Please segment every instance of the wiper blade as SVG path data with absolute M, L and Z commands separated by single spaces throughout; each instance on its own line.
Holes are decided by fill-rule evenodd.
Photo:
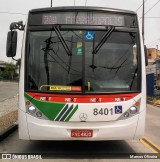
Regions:
M 92 65 L 90 65 L 90 68 L 91 66 L 93 73 L 95 68 L 96 70 L 97 66 L 95 66 L 95 59 L 94 55 L 96 54 L 92 53 Z M 93 50 L 95 46 L 95 37 L 93 40 Z
M 94 69 L 96 69 L 97 68 L 94 63 L 94 55 L 99 51 L 102 46 L 106 41 L 109 37 L 115 28 L 116 27 L 111 26 L 113 27 L 110 27 L 110 28 L 105 34 L 102 39 L 97 45 L 94 49 L 95 42 L 94 44 L 94 40 L 95 41 L 93 38 L 93 44 L 92 59 L 92 65 L 89 66 L 91 67 L 94 73 Z
M 106 32 L 101 41 L 100 41 L 92 52 L 94 54 L 95 54 L 99 51 L 102 46 L 106 41 L 109 37 L 115 28 L 114 26 L 111 26 L 109 30 Z
M 72 56 L 72 53 L 67 44 L 63 37 L 59 28 L 60 27 L 53 26 L 55 27 L 53 27 L 56 33 L 64 48 L 68 55 L 68 56 Z
M 70 55 L 69 61 L 68 72 L 69 75 L 71 67 L 72 55 Z M 71 41 L 71 52 L 73 48 L 73 36 L 72 34 Z
M 52 39 L 51 35 L 52 35 L 52 31 L 50 37 L 49 38 L 45 40 L 46 46 L 47 47 L 41 49 L 44 51 L 44 61 L 45 67 L 47 78 L 47 85 L 51 84 L 49 83 L 50 79 L 49 80 L 50 76 L 49 71 L 48 60 L 48 56 L 50 49 L 51 51 L 51 46 L 53 43 L 51 39 Z M 49 90 L 49 88 L 46 89 Z

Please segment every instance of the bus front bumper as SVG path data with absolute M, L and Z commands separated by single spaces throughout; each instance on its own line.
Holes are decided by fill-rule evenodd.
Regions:
M 120 140 L 135 139 L 139 139 L 144 136 L 145 118 L 145 111 L 144 111 L 139 114 L 127 119 L 123 120 L 114 121 L 106 122 L 60 122 L 45 120 L 39 119 L 32 116 L 26 113 L 19 109 L 19 137 L 20 139 L 29 140 L 88 140 L 92 141 L 99 140 Z M 73 130 L 74 129 L 92 129 L 93 131 L 93 137 L 91 137 L 75 138 L 71 137 L 71 130 Z

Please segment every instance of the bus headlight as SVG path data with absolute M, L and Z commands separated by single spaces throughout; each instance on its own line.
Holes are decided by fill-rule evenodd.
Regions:
M 37 117 L 41 117 L 42 115 L 43 114 L 39 111 L 36 113 Z
M 28 109 L 28 112 L 32 114 L 36 112 L 36 108 L 34 106 L 30 106 Z
M 133 107 L 130 108 L 130 113 L 133 114 L 137 113 L 137 108 L 133 106 Z
M 135 104 L 126 110 L 117 120 L 121 120 L 130 118 L 138 114 L 140 109 L 139 105 L 140 107 L 140 100 L 135 103 L 137 104 Z
M 124 117 L 127 117 L 125 118 L 129 117 L 129 113 L 127 112 L 125 112 L 124 115 Z

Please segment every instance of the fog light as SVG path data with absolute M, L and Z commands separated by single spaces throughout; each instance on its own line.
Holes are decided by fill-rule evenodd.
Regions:
M 124 117 L 129 117 L 129 113 L 127 111 L 125 114 L 124 112 Z
M 135 107 L 131 107 L 130 109 L 130 113 L 133 114 L 137 113 L 137 108 Z
M 28 108 L 28 112 L 32 114 L 36 112 L 36 108 L 33 106 L 32 106 Z
M 41 117 L 42 115 L 43 114 L 39 111 L 36 113 L 37 117 Z

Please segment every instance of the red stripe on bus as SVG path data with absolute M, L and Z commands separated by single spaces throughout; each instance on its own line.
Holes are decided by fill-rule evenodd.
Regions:
M 80 103 L 86 103 L 109 102 L 116 102 L 127 101 L 133 98 L 139 94 L 140 93 L 126 94 L 121 94 L 103 95 L 80 95 L 64 94 L 53 94 L 39 93 L 27 92 L 27 94 L 33 97 L 38 100 L 48 101 L 53 102 L 57 102 Z

